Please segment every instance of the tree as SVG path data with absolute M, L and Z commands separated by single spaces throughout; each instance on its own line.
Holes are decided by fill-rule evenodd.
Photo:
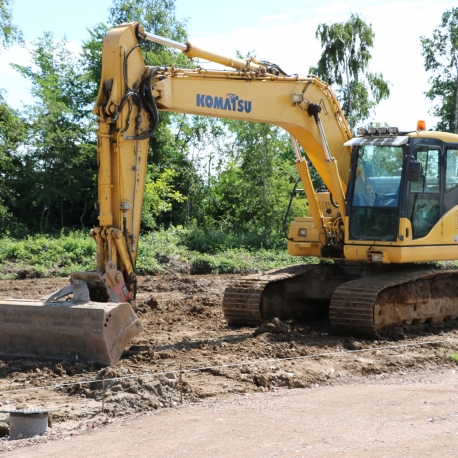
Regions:
M 32 54 L 33 67 L 14 65 L 20 74 L 31 81 L 33 96 L 37 103 L 27 106 L 24 114 L 27 125 L 27 132 L 23 140 L 22 167 L 16 178 L 16 196 L 15 213 L 20 221 L 27 224 L 29 228 L 42 231 L 60 229 L 66 227 L 83 227 L 94 218 L 93 211 L 96 165 L 96 149 L 95 124 L 90 114 L 92 106 L 91 84 L 83 70 L 78 59 L 71 55 L 65 41 L 55 42 L 51 33 L 46 33 L 44 37 L 35 42 Z
M 25 126 L 23 121 L 19 116 L 17 112 L 8 106 L 0 90 L 0 234 L 9 231 L 18 231 L 17 221 L 12 212 L 16 201 L 16 196 L 14 190 L 16 178 L 22 171 L 19 149 L 25 133 Z
M 435 103 L 431 113 L 440 119 L 435 129 L 444 131 L 458 133 L 458 8 L 453 8 L 443 13 L 441 25 L 433 31 L 432 38 L 421 37 L 422 54 L 424 58 L 424 64 L 426 71 L 430 73 L 429 81 L 431 85 L 430 90 L 426 92 L 426 96 Z
M 258 238 L 258 245 L 270 246 L 278 240 L 292 187 L 297 178 L 297 172 L 293 162 L 294 155 L 288 136 L 281 128 L 268 124 L 241 121 L 225 120 L 224 123 L 227 129 L 226 142 L 219 154 L 226 158 L 213 178 L 211 187 L 208 191 L 209 196 L 206 202 L 207 221 L 210 214 L 214 224 L 234 234 L 250 233 Z M 294 201 L 293 211 L 303 216 L 307 213 L 304 199 Z
M 186 41 L 185 21 L 178 21 L 175 16 L 175 0 L 113 0 L 109 12 L 107 24 L 98 23 L 90 32 L 90 38 L 83 43 L 82 58 L 89 77 L 93 82 L 93 97 L 96 97 L 101 76 L 101 60 L 103 39 L 110 28 L 123 22 L 140 22 L 147 31 L 182 42 Z M 180 196 L 186 194 L 189 188 L 190 176 L 195 174 L 192 163 L 187 158 L 190 142 L 189 138 L 190 126 L 193 120 L 182 115 L 161 113 L 158 130 L 150 140 L 147 175 L 148 189 L 162 189 L 165 175 L 167 179 L 167 186 Z M 150 215 L 153 215 L 157 225 L 181 224 L 185 217 L 186 210 L 183 204 L 185 200 L 180 198 L 162 202 L 155 211 L 151 204 L 157 204 L 157 193 L 153 199 L 146 193 L 142 222 L 146 228 L 155 227 Z M 185 55 L 165 46 L 145 40 L 141 45 L 144 61 L 148 66 L 173 64 L 181 67 L 189 67 L 193 65 Z M 159 208 L 167 208 L 167 211 L 159 211 Z M 186 129 L 180 127 L 186 125 Z
M 322 53 L 316 67 L 311 67 L 310 71 L 329 83 L 337 86 L 336 94 L 342 106 L 343 110 L 352 129 L 359 123 L 367 119 L 375 107 L 383 100 L 388 98 L 390 93 L 389 83 L 385 81 L 382 74 L 368 72 L 368 68 L 371 58 L 370 50 L 373 46 L 374 34 L 371 27 L 357 15 L 352 15 L 348 21 L 329 25 L 323 23 L 318 26 L 315 37 L 321 41 Z
M 5 47 L 7 47 L 13 43 L 17 41 L 22 42 L 22 35 L 18 28 L 13 24 L 12 19 L 12 12 L 11 7 L 12 1 L 8 0 L 0 0 L 0 43 Z
M 0 233 L 4 231 L 12 229 L 14 218 L 10 210 L 11 205 L 14 201 L 14 197 L 11 192 L 9 185 L 16 162 L 14 156 L 22 129 L 22 123 L 15 111 L 8 106 L 3 96 L 3 91 L 0 89 Z M 7 47 L 15 42 L 22 42 L 22 35 L 18 28 L 13 24 L 12 19 L 11 3 L 10 0 L 0 0 L 0 47 Z

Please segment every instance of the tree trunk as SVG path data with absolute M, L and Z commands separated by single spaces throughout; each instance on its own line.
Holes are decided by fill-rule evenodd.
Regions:
M 62 193 L 60 196 L 60 202 L 61 224 L 61 229 L 64 229 L 64 215 L 63 202 Z
M 82 229 L 85 229 L 85 225 L 84 224 L 83 219 L 86 213 L 87 207 L 87 201 L 85 198 L 84 203 L 83 211 L 79 218 L 81 223 Z

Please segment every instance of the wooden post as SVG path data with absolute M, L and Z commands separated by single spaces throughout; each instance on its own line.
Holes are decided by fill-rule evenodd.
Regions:
M 183 390 L 182 373 L 182 366 L 180 363 L 180 400 L 181 406 L 183 403 Z
M 105 395 L 104 377 L 104 375 L 103 374 L 102 377 L 102 413 L 104 413 L 104 409 Z

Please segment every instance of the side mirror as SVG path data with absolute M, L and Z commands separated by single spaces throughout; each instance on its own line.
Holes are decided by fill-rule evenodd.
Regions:
M 422 167 L 422 163 L 420 161 L 416 160 L 412 157 L 410 157 L 407 166 L 408 168 L 407 173 L 407 177 L 408 181 L 415 182 L 421 181 L 420 180 L 423 171 Z

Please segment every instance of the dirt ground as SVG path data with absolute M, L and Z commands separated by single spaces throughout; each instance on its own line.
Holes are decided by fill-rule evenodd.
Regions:
M 44 437 L 11 441 L 0 438 L 0 453 L 42 442 L 56 441 L 69 434 L 78 435 L 111 422 L 115 417 L 160 411 L 178 407 L 182 399 L 184 405 L 197 405 L 207 398 L 222 399 L 228 396 L 247 396 L 256 392 L 273 393 L 282 388 L 316 388 L 379 384 L 406 377 L 422 377 L 418 374 L 442 371 L 453 371 L 457 368 L 452 356 L 458 353 L 458 334 L 453 321 L 445 327 L 419 326 L 375 341 L 329 335 L 327 320 L 310 323 L 291 320 L 277 324 L 275 331 L 254 335 L 255 328 L 229 328 L 222 315 L 221 302 L 224 288 L 237 277 L 229 274 L 200 276 L 173 275 L 140 278 L 137 313 L 144 326 L 144 332 L 135 339 L 114 368 L 103 368 L 91 363 L 21 359 L 0 361 L 0 410 L 15 408 L 36 408 L 57 409 L 52 415 L 52 426 Z M 0 298 L 36 298 L 50 293 L 67 284 L 68 279 L 49 279 L 0 280 Z M 6 414 L 0 414 L 0 436 L 7 436 Z M 122 379 L 105 381 L 103 415 L 101 376 Z M 51 388 L 37 389 L 48 385 L 58 385 Z

